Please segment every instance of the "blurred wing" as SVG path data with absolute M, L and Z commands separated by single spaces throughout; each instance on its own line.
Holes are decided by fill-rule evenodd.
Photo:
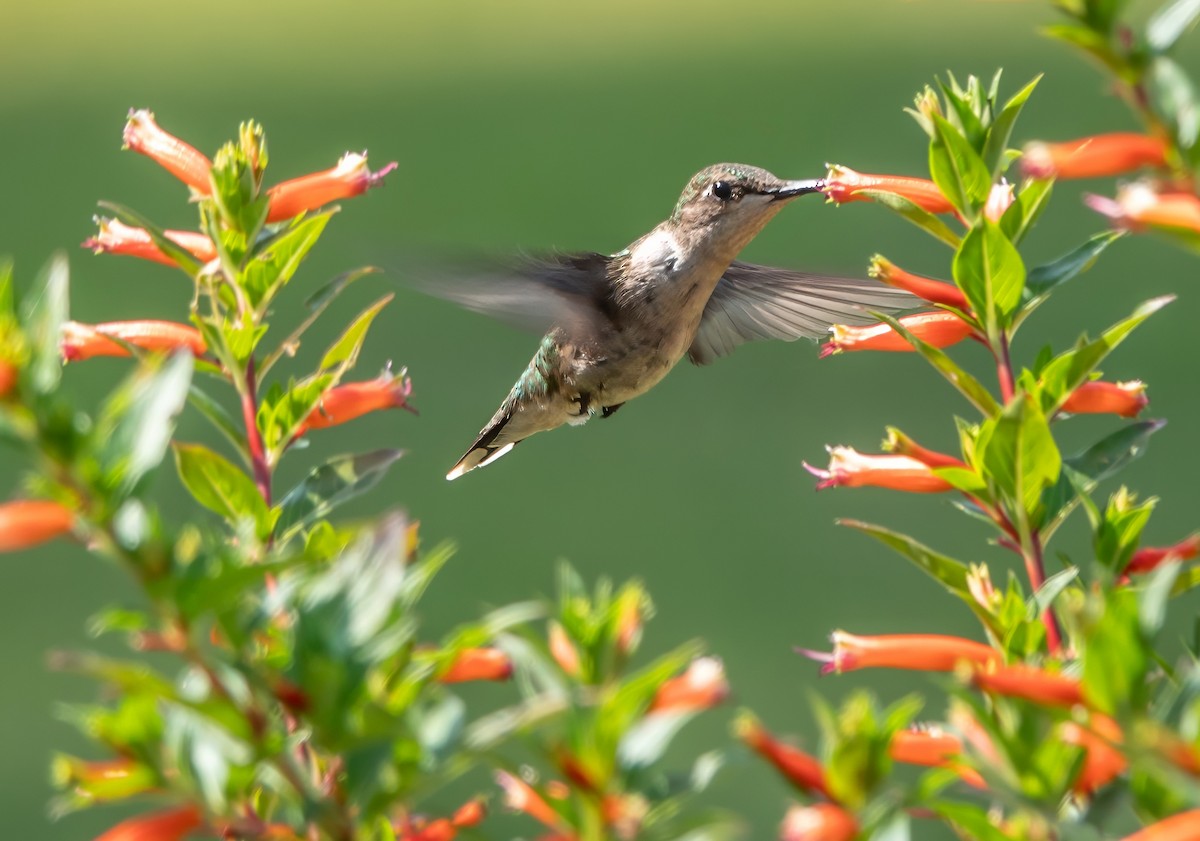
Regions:
M 750 341 L 772 339 L 791 341 L 804 337 L 816 339 L 825 335 L 832 323 L 859 324 L 875 321 L 868 311 L 880 311 L 891 314 L 916 307 L 921 301 L 908 293 L 874 281 L 816 275 L 784 269 L 734 262 L 718 283 L 704 311 L 699 328 L 688 355 L 694 364 L 703 365 L 731 352 L 737 346 Z
M 469 310 L 496 318 L 521 329 L 543 333 L 555 326 L 581 331 L 590 331 L 613 312 L 610 286 L 607 280 L 608 257 L 595 253 L 579 255 L 553 255 L 543 258 L 526 257 L 509 264 L 480 265 L 417 271 L 413 284 L 419 291 L 457 304 Z

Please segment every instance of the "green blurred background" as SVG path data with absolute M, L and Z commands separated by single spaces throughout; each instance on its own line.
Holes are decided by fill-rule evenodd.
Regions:
M 373 163 L 401 162 L 384 188 L 345 205 L 276 316 L 288 325 L 305 295 L 341 269 L 377 262 L 399 277 L 405 254 L 549 249 L 616 251 L 664 218 L 692 172 L 722 159 L 753 163 L 794 178 L 818 176 L 827 160 L 869 171 L 924 172 L 925 137 L 901 110 L 933 75 L 1006 72 L 1006 92 L 1045 71 L 1015 138 L 1057 138 L 1134 126 L 1097 72 L 1034 30 L 1055 16 L 1044 2 L 808 0 L 804 2 L 447 0 L 439 3 L 127 2 L 120 5 L 58 1 L 1 8 L 0 251 L 12 253 L 26 285 L 54 248 L 72 253 L 74 317 L 87 321 L 184 315 L 190 287 L 176 272 L 123 258 L 94 257 L 78 249 L 98 199 L 119 200 L 171 228 L 195 224 L 182 187 L 143 157 L 118 151 L 126 109 L 149 106 L 165 127 L 210 153 L 248 116 L 266 124 L 273 181 L 327 167 L 346 149 L 370 149 Z M 493 605 L 553 592 L 555 563 L 566 557 L 586 575 L 645 578 L 659 607 L 645 646 L 654 652 L 699 635 L 725 660 L 738 702 L 754 707 L 776 729 L 812 738 L 809 698 L 817 670 L 791 653 L 796 643 L 819 648 L 829 630 L 977 632 L 968 616 L 919 573 L 865 538 L 834 527 L 835 516 L 854 516 L 909 530 L 943 550 L 992 563 L 998 581 L 1012 562 L 942 500 L 871 491 L 816 494 L 799 461 L 822 462 L 826 442 L 874 449 L 889 422 L 934 447 L 953 446 L 952 413 L 970 410 L 915 357 L 859 354 L 818 362 L 813 344 L 757 344 L 702 370 L 686 365 L 611 421 L 538 437 L 496 465 L 451 484 L 442 478 L 526 363 L 536 340 L 474 314 L 401 290 L 368 341 L 360 373 L 368 377 L 388 360 L 410 367 L 421 417 L 387 413 L 317 437 L 283 467 L 283 487 L 316 458 L 351 449 L 403 445 L 410 453 L 357 513 L 405 505 L 421 522 L 426 543 L 452 538 L 461 548 L 424 605 L 431 637 Z M 47 769 L 53 750 L 87 750 L 71 729 L 55 720 L 56 703 L 93 698 L 93 687 L 46 670 L 46 651 L 88 644 L 85 619 L 103 605 L 133 599 L 120 573 L 66 544 L 6 558 L 0 601 L 0 806 L 6 838 L 90 838 L 117 813 L 103 810 L 49 823 Z M 1175 290 L 1181 299 L 1123 347 L 1106 372 L 1150 382 L 1153 414 L 1173 420 L 1126 479 L 1134 488 L 1165 497 L 1148 536 L 1161 543 L 1196 528 L 1197 397 L 1195 259 L 1154 241 L 1130 238 L 1039 313 L 1016 350 L 1027 363 L 1044 340 L 1062 344 L 1121 317 L 1140 299 Z M 883 210 L 860 204 L 834 209 L 809 198 L 786 210 L 743 256 L 755 261 L 859 275 L 875 251 L 912 270 L 947 275 L 945 250 Z M 749 761 L 719 779 L 711 800 L 746 813 L 758 838 L 774 831 L 788 794 L 766 769 Z M 1028 248 L 1038 260 L 1052 258 L 1102 226 L 1078 201 L 1084 187 L 1064 184 Z M 308 363 L 338 325 L 395 283 L 385 275 L 359 282 L 306 345 Z M 84 405 L 93 405 L 127 366 L 102 359 L 68 369 L 67 383 Z M 868 684 L 890 699 L 926 683 L 908 676 L 867 674 L 821 683 L 825 695 Z M 678 757 L 726 744 L 727 711 L 691 726 Z M 1111 419 L 1081 417 L 1062 430 L 1070 450 L 1115 428 Z M 171 515 L 183 514 L 177 481 L 165 470 L 157 488 Z M 4 452 L 3 494 L 17 490 L 21 459 Z M 1087 549 L 1078 522 L 1051 549 L 1077 553 Z M 958 355 L 983 372 L 983 352 L 971 346 Z M 209 435 L 188 416 L 181 437 Z M 1184 47 L 1184 63 L 1198 67 L 1194 39 Z

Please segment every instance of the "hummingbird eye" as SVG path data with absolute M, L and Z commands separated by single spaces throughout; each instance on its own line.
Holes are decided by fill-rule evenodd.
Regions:
M 714 196 L 722 201 L 728 201 L 734 196 L 734 190 L 733 186 L 729 181 L 719 180 L 712 184 L 711 191 Z

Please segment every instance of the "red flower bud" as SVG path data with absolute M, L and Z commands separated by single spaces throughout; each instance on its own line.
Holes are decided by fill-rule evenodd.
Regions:
M 496 781 L 504 791 L 505 805 L 509 808 L 529 815 L 550 828 L 560 828 L 564 824 L 558 814 L 529 784 L 515 776 L 500 770 L 496 775 Z
M 913 352 L 914 348 L 905 338 L 885 322 L 862 326 L 852 326 L 836 324 L 830 328 L 833 338 L 821 347 L 820 358 L 845 351 L 873 350 L 895 352 Z M 940 311 L 907 315 L 898 319 L 899 323 L 917 338 L 938 348 L 948 347 L 962 341 L 972 334 L 973 327 L 953 313 Z
M 83 241 L 82 247 L 90 249 L 96 254 L 107 253 L 128 255 L 168 265 L 175 265 L 173 260 L 157 247 L 146 230 L 128 226 L 116 219 L 98 218 L 99 230 L 98 235 Z M 166 230 L 162 234 L 202 263 L 206 263 L 216 258 L 217 252 L 213 243 L 208 237 L 196 232 L 176 230 Z
M 35 546 L 70 532 L 73 527 L 75 519 L 73 512 L 57 502 L 45 500 L 19 500 L 0 504 L 0 552 L 16 551 Z
M 834 647 L 832 654 L 799 649 L 799 653 L 823 663 L 821 674 L 840 673 L 865 668 L 889 668 L 946 672 L 954 670 L 960 663 L 983 665 L 995 663 L 1001 659 L 1000 653 L 988 645 L 959 637 L 929 634 L 904 634 L 869 636 L 859 636 L 836 630 L 831 636 Z
M 136 816 L 119 823 L 97 837 L 94 841 L 180 841 L 193 831 L 201 827 L 202 821 L 199 811 L 193 806 L 189 805 L 164 811 Z
M 1110 413 L 1129 418 L 1136 417 L 1148 404 L 1148 399 L 1145 394 L 1146 387 L 1140 380 L 1114 383 L 1097 380 L 1093 380 L 1082 384 L 1073 391 L 1062 404 L 1062 410 L 1074 414 Z
M 1200 808 L 1180 813 L 1148 826 L 1130 835 L 1124 837 L 1123 841 L 1194 841 L 1200 837 Z
M 439 676 L 439 682 L 445 684 L 484 680 L 491 681 L 504 681 L 512 676 L 513 667 L 508 655 L 498 649 L 490 648 L 468 648 L 460 651 L 448 670 Z
M 462 828 L 478 825 L 486 816 L 487 810 L 484 801 L 479 798 L 475 798 L 462 805 L 454 814 L 451 820 L 455 827 Z
M 616 649 L 623 654 L 628 654 L 636 645 L 640 638 L 643 623 L 641 597 L 640 593 L 634 593 L 624 596 L 618 606 L 616 637 Z
M 916 275 L 899 268 L 881 255 L 874 255 L 869 270 L 870 276 L 892 286 L 902 289 L 933 303 L 951 306 L 964 311 L 969 309 L 968 302 L 962 292 L 953 284 Z
M 648 713 L 700 711 L 715 706 L 728 697 L 729 691 L 721 660 L 712 656 L 698 658 L 691 663 L 683 675 L 669 679 L 660 686 L 649 708 Z
M 949 200 L 941 194 L 934 182 L 926 179 L 904 176 L 869 174 L 861 173 L 839 165 L 827 164 L 828 170 L 822 190 L 830 201 L 840 204 L 852 201 L 871 200 L 870 196 L 862 194 L 863 190 L 875 190 L 897 194 L 932 214 L 954 212 L 955 208 Z
M 780 837 L 781 841 L 852 841 L 858 834 L 858 825 L 854 817 L 842 807 L 829 803 L 820 803 L 807 806 L 794 806 L 789 809 L 782 824 Z
M 331 169 L 283 182 L 267 190 L 270 203 L 266 222 L 271 223 L 292 218 L 304 212 L 316 209 L 341 199 L 354 197 L 381 183 L 385 176 L 399 166 L 393 161 L 375 173 L 368 171 L 366 154 L 348 153 L 341 158 L 336 166 Z
M 1149 228 L 1166 231 L 1200 232 L 1200 198 L 1190 193 L 1156 193 L 1152 187 L 1144 183 L 1133 183 L 1120 188 L 1115 199 L 1094 195 L 1085 196 L 1085 203 L 1094 210 L 1109 218 L 1118 227 L 1141 231 Z
M 933 493 L 953 490 L 953 485 L 937 476 L 929 465 L 907 455 L 870 455 L 862 454 L 849 447 L 837 446 L 827 448 L 830 456 L 828 469 L 816 468 L 805 462 L 802 467 L 821 480 L 816 487 L 817 491 L 832 487 L 877 487 L 919 493 Z
M 70 321 L 63 324 L 60 349 L 65 361 L 80 361 L 98 356 L 125 357 L 130 355 L 128 350 L 113 338 L 150 352 L 170 352 L 187 348 L 195 356 L 202 356 L 206 350 L 205 342 L 197 329 L 189 325 L 166 321 L 141 320 L 103 323 L 91 325 Z
M 373 380 L 339 385 L 326 392 L 318 405 L 299 426 L 294 434 L 297 439 L 312 429 L 322 429 L 348 422 L 371 412 L 393 408 L 401 408 L 414 411 L 406 402 L 412 391 L 411 380 L 402 372 L 396 376 L 386 373 Z
M 561 625 L 556 622 L 551 622 L 549 627 L 548 636 L 549 649 L 552 656 L 565 673 L 573 677 L 579 675 L 580 665 L 578 652 L 574 644 L 568 637 Z
M 816 792 L 829 797 L 824 770 L 820 762 L 814 757 L 797 748 L 778 741 L 753 716 L 743 715 L 735 723 L 735 733 L 740 740 L 770 763 L 791 783 L 806 792 Z
M 982 691 L 998 695 L 1023 699 L 1046 706 L 1073 706 L 1085 703 L 1081 685 L 1077 679 L 1061 674 L 1049 672 L 1024 664 L 1013 665 L 977 670 L 971 676 L 972 684 Z
M 162 130 L 157 124 L 152 113 L 145 109 L 130 111 L 123 135 L 124 147 L 146 155 L 201 194 L 208 195 L 211 191 L 210 179 L 211 161 L 193 147 Z
M 1145 547 L 1137 550 L 1132 556 L 1124 571 L 1126 575 L 1151 571 L 1169 560 L 1189 560 L 1195 558 L 1200 552 L 1200 533 L 1196 533 L 1173 545 L 1164 547 Z
M 890 745 L 890 755 L 894 761 L 927 767 L 937 767 L 953 769 L 967 784 L 983 790 L 987 786 L 978 772 L 960 762 L 963 749 L 961 739 L 938 729 L 929 729 L 898 731 L 894 733 Z
M 1166 165 L 1167 144 L 1162 139 L 1134 133 L 1109 133 L 1058 143 L 1033 142 L 1026 145 L 1021 161 L 1022 172 L 1028 177 L 1042 179 L 1054 177 L 1068 179 L 1121 175 L 1144 166 L 1162 167 Z

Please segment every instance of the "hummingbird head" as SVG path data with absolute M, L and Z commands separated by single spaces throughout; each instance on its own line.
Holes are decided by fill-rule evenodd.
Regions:
M 730 259 L 754 238 L 784 205 L 798 196 L 820 191 L 820 180 L 786 181 L 761 168 L 739 164 L 722 163 L 705 168 L 692 177 L 680 197 L 671 218 L 677 230 L 731 252 Z

